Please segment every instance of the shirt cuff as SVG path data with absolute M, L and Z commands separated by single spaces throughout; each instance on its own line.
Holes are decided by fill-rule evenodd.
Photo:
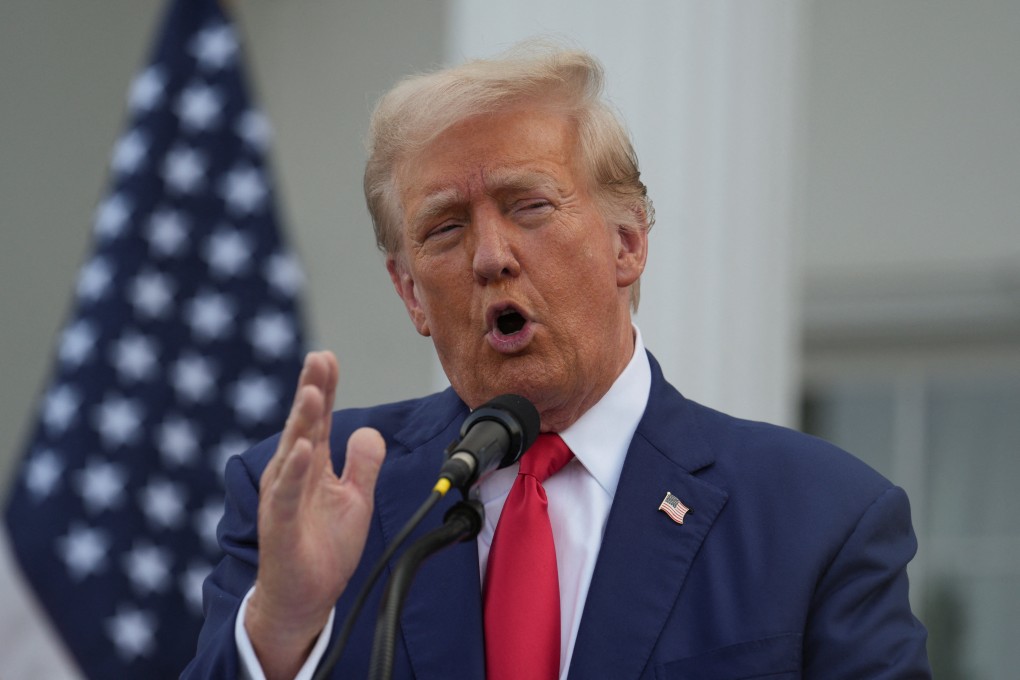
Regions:
M 254 591 L 254 585 L 247 593 L 242 602 L 235 621 L 234 635 L 240 662 L 240 680 L 266 680 L 265 676 L 244 625 L 244 618 L 248 603 Z M 332 610 L 326 623 L 308 657 L 293 680 L 311 680 L 316 669 L 328 646 L 336 610 Z

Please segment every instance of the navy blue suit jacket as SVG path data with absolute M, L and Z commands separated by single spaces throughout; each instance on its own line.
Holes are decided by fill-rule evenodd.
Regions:
M 926 631 L 909 610 L 906 565 L 917 550 L 905 494 L 855 458 L 819 440 L 779 427 L 732 418 L 685 399 L 664 379 L 654 358 L 649 402 L 628 451 L 584 609 L 569 674 L 571 679 L 760 678 L 930 678 L 925 649 Z M 447 444 L 454 440 L 468 409 L 451 390 L 425 398 L 367 409 L 341 411 L 334 415 L 333 452 L 339 470 L 348 435 L 361 425 L 380 429 L 389 447 L 376 490 L 375 514 L 362 563 L 338 604 L 334 636 L 370 567 L 431 489 Z M 417 575 L 403 611 L 396 649 L 394 678 L 482 678 L 485 670 L 477 547 L 472 541 L 449 548 L 427 561 Z M 228 502 L 218 534 L 227 555 L 205 585 L 206 622 L 199 641 L 199 652 L 183 677 L 235 677 L 239 668 L 232 630 L 239 602 L 255 579 L 258 551 L 256 529 L 258 478 L 275 449 L 275 438 L 259 445 L 227 466 Z M 334 675 L 338 678 L 366 678 L 380 588 L 376 587 Z M 656 508 L 669 491 L 692 509 L 682 526 Z M 450 497 L 419 527 L 418 536 L 439 524 Z

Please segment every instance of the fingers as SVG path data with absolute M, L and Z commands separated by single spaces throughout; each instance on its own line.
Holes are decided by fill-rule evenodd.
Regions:
M 364 427 L 353 432 L 348 440 L 347 447 L 346 460 L 340 482 L 352 485 L 368 498 L 372 498 L 380 467 L 385 456 L 385 443 L 380 433 L 375 429 Z
M 339 375 L 339 368 L 337 360 L 335 356 L 332 352 L 327 351 L 320 353 L 325 363 L 327 371 L 323 387 L 324 405 L 324 410 L 322 416 L 322 424 L 321 437 L 323 441 L 328 443 L 329 439 L 332 421 L 332 416 Z
M 291 450 L 296 439 L 304 434 L 307 426 L 303 423 L 298 422 L 302 401 L 302 388 L 309 384 L 309 376 L 311 368 L 312 358 L 310 353 L 305 358 L 295 391 L 295 396 L 277 448 L 277 456 L 282 452 L 286 454 Z
M 338 374 L 336 358 L 331 352 L 312 352 L 307 355 L 298 382 L 293 403 L 274 456 L 267 467 L 263 476 L 266 483 L 273 482 L 281 467 L 294 449 L 296 442 L 302 438 L 307 439 L 314 448 L 322 444 L 326 449 L 326 458 L 328 454 L 329 423 Z
M 303 495 L 306 488 L 306 480 L 312 464 L 313 454 L 309 440 L 301 438 L 297 440 L 286 458 L 280 457 L 279 471 L 267 493 L 262 493 L 263 503 L 270 503 L 273 521 L 284 525 L 295 520 L 300 512 Z

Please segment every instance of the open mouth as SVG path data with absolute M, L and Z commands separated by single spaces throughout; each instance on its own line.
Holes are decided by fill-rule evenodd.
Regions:
M 525 351 L 532 341 L 535 334 L 535 324 L 526 309 L 518 308 L 508 301 L 496 303 L 490 306 L 487 311 L 488 331 L 486 335 L 488 343 L 497 353 L 508 356 L 520 354 Z
M 512 308 L 507 308 L 500 313 L 496 319 L 496 327 L 501 334 L 508 336 L 516 334 L 523 329 L 526 323 L 526 319 L 516 310 Z

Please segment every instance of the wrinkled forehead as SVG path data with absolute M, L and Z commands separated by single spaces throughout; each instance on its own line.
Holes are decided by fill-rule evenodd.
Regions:
M 411 196 L 436 196 L 435 200 L 470 191 L 523 190 L 561 181 L 566 174 L 576 181 L 583 171 L 576 121 L 555 107 L 516 107 L 510 110 L 478 115 L 463 119 L 434 135 L 425 143 L 416 145 L 393 165 L 394 185 L 403 200 Z

